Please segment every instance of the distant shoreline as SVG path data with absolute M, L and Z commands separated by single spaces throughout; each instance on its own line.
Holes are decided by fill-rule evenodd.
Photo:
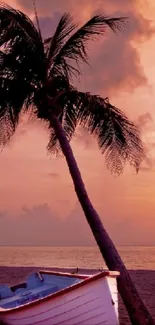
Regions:
M 94 247 L 98 248 L 96 244 L 92 245 L 73 245 L 75 244 L 71 245 L 27 245 L 29 244 L 25 245 L 19 245 L 21 244 L 12 245 L 8 244 L 3 245 L 5 244 L 0 244 L 0 247 L 91 247 L 96 248 Z M 118 249 L 123 247 L 130 247 L 128 248 L 133 247 L 155 247 L 155 244 L 133 244 L 127 245 L 124 244 L 120 245 L 116 245 L 116 246 Z

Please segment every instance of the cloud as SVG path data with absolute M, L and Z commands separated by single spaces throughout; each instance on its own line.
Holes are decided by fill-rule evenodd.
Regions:
M 50 174 L 49 172 L 47 176 L 49 177 L 56 178 L 56 179 L 60 177 L 60 175 L 58 173 L 54 172 L 50 172 Z
M 78 202 L 66 219 L 62 219 L 57 216 L 54 211 L 51 210 L 47 204 L 42 204 L 29 207 L 23 207 L 23 208 L 18 215 L 11 215 L 5 212 L 0 212 L 0 226 L 1 232 L 0 241 L 0 245 L 7 245 L 52 246 L 67 246 L 80 245 L 78 246 L 92 245 L 96 244 L 93 235 Z M 111 216 L 109 211 L 103 218 L 103 222 L 110 235 L 116 244 L 119 245 L 137 243 L 144 243 L 148 244 L 154 240 L 154 234 L 151 230 L 151 221 L 149 226 L 149 216 L 148 218 L 148 228 L 145 233 L 145 227 L 139 228 L 139 224 L 138 217 L 136 220 L 127 213 L 118 217 L 115 212 Z M 104 205 L 108 212 L 107 207 L 110 202 L 105 202 Z
M 74 142 L 83 146 L 85 148 L 83 149 L 92 150 L 94 147 L 96 150 L 96 141 L 94 137 L 95 136 L 93 136 L 83 128 L 82 127 L 78 127 L 75 134 L 75 138 Z
M 145 75 L 140 59 L 139 53 L 136 44 L 143 41 L 151 38 L 154 32 L 150 24 L 151 23 L 136 12 L 128 12 L 126 13 L 129 18 L 129 22 L 125 28 L 122 28 L 122 33 L 118 33 L 114 35 L 113 33 L 109 33 L 105 35 L 105 39 L 96 46 L 91 57 L 91 65 L 92 69 L 86 69 L 84 73 L 86 75 L 85 82 L 86 90 L 104 95 L 116 95 L 120 90 L 123 91 L 133 92 L 136 88 L 147 85 L 148 87 L 148 81 Z M 123 13 L 114 12 L 112 16 L 122 16 Z
M 4 212 L 0 212 L 0 228 L 1 230 L 0 245 L 45 245 L 49 246 L 52 245 L 56 246 L 67 245 L 84 245 L 88 244 L 93 243 L 93 239 L 91 233 L 83 215 L 79 215 L 79 211 L 76 213 L 74 210 L 73 214 L 66 219 L 61 219 L 51 210 L 47 204 L 39 204 L 41 205 L 36 205 L 30 208 L 24 206 L 18 215 L 11 215 Z
M 49 245 L 53 243 L 58 244 L 57 236 L 58 238 L 58 232 L 60 235 L 60 242 L 61 240 L 61 231 L 59 225 L 60 222 L 56 215 L 51 211 L 47 204 L 38 205 L 31 207 L 33 208 L 23 207 L 23 208 L 18 215 L 12 215 L 8 214 L 8 216 L 0 220 L 1 233 L 0 244 L 3 245 L 34 245 L 45 244 Z
M 126 27 L 122 29 L 122 34 L 117 33 L 117 36 L 112 33 L 107 33 L 103 39 L 103 41 L 90 45 L 91 63 L 92 69 L 90 70 L 83 67 L 84 80 L 80 85 L 82 84 L 83 89 L 107 95 L 114 94 L 121 90 L 128 91 L 132 91 L 136 88 L 147 84 L 148 82 L 141 64 L 137 47 L 138 43 L 149 40 L 154 34 L 155 29 L 154 28 L 151 21 L 141 14 L 138 0 L 133 1 L 129 0 L 122 2 L 122 0 L 106 0 L 102 2 L 99 0 L 94 1 L 92 0 L 74 0 L 76 1 L 68 0 L 46 0 L 46 6 L 44 1 L 38 0 L 36 4 L 43 36 L 52 35 L 62 14 L 67 11 L 73 13 L 77 20 L 79 20 L 83 23 L 93 15 L 97 13 L 101 13 L 114 16 L 128 16 L 128 23 Z M 34 14 L 33 5 L 31 0 L 16 0 L 15 2 L 12 0 L 11 4 L 25 12 L 33 18 Z
M 145 145 L 145 157 L 140 168 L 140 171 L 149 172 L 155 172 L 155 157 L 154 152 L 152 156 L 152 149 L 154 149 L 155 147 L 155 142 L 154 144 L 150 144 L 148 143 L 146 144 Z
M 154 123 L 153 122 L 153 119 L 150 113 L 148 112 L 145 113 L 141 115 L 140 114 L 136 121 L 137 126 L 138 124 L 139 129 L 143 131 L 145 129 L 149 127 L 150 129 L 150 124 Z
M 7 212 L 5 211 L 0 211 L 0 220 L 2 218 L 6 218 L 7 214 Z
M 148 172 L 149 171 L 155 171 L 155 156 L 154 152 L 155 144 L 155 122 L 152 116 L 149 112 L 146 112 L 138 117 L 136 121 L 135 121 L 140 131 L 142 140 L 144 145 L 145 156 L 141 166 L 140 169 L 140 171 Z
M 114 16 L 128 16 L 128 22 L 124 29 L 122 27 L 122 33 L 118 33 L 115 35 L 111 32 L 107 32 L 101 41 L 95 43 L 95 46 L 90 44 L 91 68 L 93 69 L 83 68 L 84 79 L 80 82 L 79 87 L 81 87 L 85 90 L 106 95 L 116 94 L 120 89 L 126 91 L 132 92 L 135 88 L 149 84 L 148 83 L 139 56 L 137 45 L 141 42 L 149 40 L 154 34 L 155 29 L 152 25 L 152 22 L 142 15 L 138 1 L 127 0 L 123 3 L 122 0 L 106 0 L 102 2 L 99 0 L 94 1 L 92 0 L 78 0 L 74 1 L 70 0 L 46 0 L 46 4 L 41 0 L 36 1 L 36 2 L 41 28 L 44 36 L 52 35 L 61 16 L 65 11 L 73 12 L 75 17 L 83 23 L 93 15 L 99 13 L 108 14 Z M 33 12 L 32 4 L 32 0 L 17 0 L 16 5 L 23 10 L 32 16 Z

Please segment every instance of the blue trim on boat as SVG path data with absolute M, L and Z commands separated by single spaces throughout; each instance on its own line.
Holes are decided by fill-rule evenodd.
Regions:
M 58 275 L 48 274 L 36 272 L 29 275 L 27 279 L 26 283 L 12 287 L 12 288 L 6 285 L 0 285 L 0 307 L 4 308 L 5 309 L 17 307 L 23 305 L 32 301 L 40 299 L 58 291 L 59 291 L 74 284 L 82 281 L 82 279 L 70 276 L 71 277 Z

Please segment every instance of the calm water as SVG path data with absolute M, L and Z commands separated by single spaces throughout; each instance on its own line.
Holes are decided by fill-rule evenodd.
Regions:
M 97 247 L 30 247 L 25 246 L 21 247 L 1 246 L 0 249 L 0 266 L 39 266 L 44 267 L 59 266 L 63 267 L 67 266 L 80 267 L 105 267 L 104 263 L 100 253 Z M 123 247 L 118 247 L 119 252 L 127 268 L 135 270 L 139 269 L 146 270 L 155 270 L 155 246 L 125 246 Z

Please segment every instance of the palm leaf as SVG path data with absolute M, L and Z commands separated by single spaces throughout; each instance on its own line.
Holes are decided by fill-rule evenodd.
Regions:
M 1 5 L 0 3 L 0 46 L 1 46 L 10 40 L 14 39 L 15 35 L 17 36 L 20 30 L 21 34 L 26 37 L 27 41 L 28 42 L 34 45 L 38 44 L 43 51 L 43 45 L 39 34 L 34 25 L 27 15 L 18 10 L 16 10 L 11 7 L 7 5 L 2 3 Z
M 36 91 L 41 88 L 45 79 L 45 59 L 43 43 L 39 34 L 32 22 L 25 14 L 4 4 L 0 4 L 0 45 L 1 49 L 0 54 L 0 145 L 2 146 L 6 144 L 14 132 L 18 123 L 21 111 L 24 108 L 28 108 L 33 101 Z
M 14 132 L 19 120 L 20 113 L 24 106 L 28 108 L 31 103 L 32 103 L 34 95 L 37 90 L 39 86 L 40 79 L 37 74 L 35 70 L 35 62 L 33 62 L 31 52 L 28 56 L 29 52 L 27 50 L 25 53 L 25 49 L 23 46 L 23 42 L 21 41 L 12 48 L 8 54 L 0 52 L 0 126 L 0 145 L 3 145 L 7 142 Z M 18 57 L 16 53 L 20 53 Z
M 77 72 L 74 66 L 72 62 L 79 64 L 82 61 L 88 63 L 88 57 L 86 49 L 87 42 L 90 40 L 95 40 L 96 36 L 104 34 L 107 26 L 111 28 L 114 31 L 121 28 L 124 24 L 126 22 L 126 18 L 109 18 L 105 16 L 100 15 L 96 15 L 90 19 L 87 23 L 75 32 L 65 43 L 60 49 L 59 45 L 59 51 L 54 58 L 53 63 L 51 67 L 51 73 L 54 75 L 63 74 L 67 77 L 72 75 L 73 72 Z
M 44 48 L 41 37 L 31 20 L 25 14 L 18 10 L 16 10 L 4 4 L 0 4 L 0 46 L 6 54 L 10 54 L 14 60 L 19 62 L 25 64 L 24 58 L 28 57 L 27 58 L 27 62 L 29 62 L 27 69 L 35 71 L 34 70 L 36 66 L 36 74 L 38 74 L 40 78 L 44 78 L 44 72 L 45 61 Z
M 65 13 L 60 20 L 53 37 L 46 39 L 44 42 L 45 45 L 47 50 L 47 70 L 53 62 L 57 54 L 58 54 L 66 40 L 76 27 L 76 26 L 73 22 L 71 15 L 69 13 Z
M 83 127 L 87 128 L 87 130 L 97 138 L 98 144 L 101 150 L 105 155 L 107 166 L 113 172 L 121 173 L 123 169 L 124 165 L 127 161 L 132 165 L 138 170 L 140 164 L 142 160 L 144 155 L 143 146 L 141 141 L 139 137 L 139 133 L 137 128 L 126 116 L 123 112 L 114 106 L 110 104 L 108 98 L 104 99 L 99 96 L 91 95 L 88 93 L 78 93 L 81 98 L 81 106 L 78 111 L 78 120 Z
M 139 133 L 136 127 L 125 115 L 125 114 L 114 106 L 110 104 L 107 98 L 104 99 L 98 96 L 87 93 L 79 92 L 74 89 L 63 96 L 61 98 L 60 104 L 62 105 L 65 101 L 69 104 L 63 112 L 62 124 L 66 132 L 66 135 L 70 141 L 74 133 L 76 126 L 79 125 L 86 129 L 87 131 L 95 136 L 98 142 L 99 147 L 105 156 L 107 166 L 113 173 L 121 173 L 127 161 L 138 170 L 139 166 L 144 155 L 142 143 L 139 137 Z M 48 145 L 48 150 L 51 152 L 54 146 L 58 152 L 59 147 L 55 139 L 54 145 L 52 148 L 52 142 L 53 138 L 52 136 Z M 66 113 L 68 108 L 69 120 Z
M 3 146 L 2 147 L 9 141 L 11 137 L 14 133 L 18 124 L 20 115 L 21 114 L 21 110 L 25 104 L 26 107 L 29 107 L 33 101 L 33 92 L 30 85 L 27 84 L 23 81 L 19 79 L 11 78 L 13 79 L 7 78 L 5 75 L 5 78 L 0 77 L 0 146 Z

